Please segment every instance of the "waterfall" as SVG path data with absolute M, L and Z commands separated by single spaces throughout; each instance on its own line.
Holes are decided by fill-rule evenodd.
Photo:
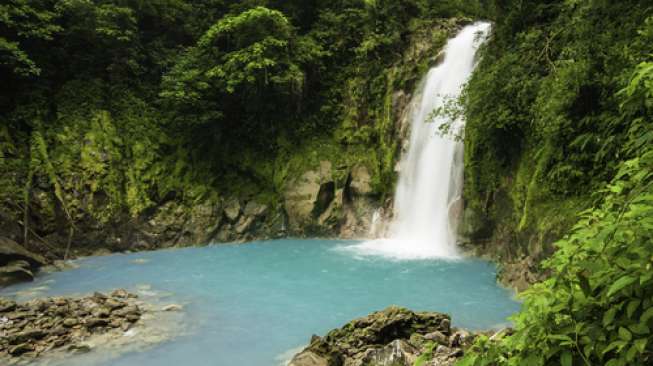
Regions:
M 474 68 L 476 51 L 488 35 L 491 27 L 489 23 L 480 22 L 465 27 L 453 38 L 449 40 L 445 48 L 444 60 L 430 70 L 416 92 L 411 103 L 411 128 L 408 148 L 400 163 L 399 179 L 394 201 L 394 213 L 387 238 L 363 243 L 351 249 L 363 254 L 375 254 L 404 259 L 443 257 L 456 257 L 456 225 L 462 209 L 461 194 L 462 190 L 463 144 L 451 136 L 441 136 L 439 127 L 446 122 L 451 126 L 450 132 L 462 134 L 463 120 L 450 121 L 446 116 L 437 116 L 431 121 L 434 110 L 445 105 L 447 101 L 457 99 Z

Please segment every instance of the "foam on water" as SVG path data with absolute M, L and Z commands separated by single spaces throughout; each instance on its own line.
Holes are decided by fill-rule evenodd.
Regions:
M 289 357 L 291 351 L 306 344 L 312 334 L 322 334 L 353 319 L 394 304 L 414 309 L 446 312 L 452 315 L 454 325 L 473 328 L 490 328 L 504 325 L 508 316 L 519 309 L 510 292 L 496 285 L 494 265 L 480 260 L 444 261 L 440 260 L 400 261 L 377 257 L 359 257 L 338 249 L 355 243 L 342 241 L 308 240 L 281 240 L 240 245 L 225 245 L 90 258 L 77 261 L 79 268 L 40 276 L 34 283 L 11 287 L 0 292 L 0 296 L 12 296 L 24 300 L 33 297 L 80 294 L 123 288 L 141 294 L 143 298 L 155 298 L 163 304 L 175 303 L 184 305 L 183 334 L 160 345 L 114 356 L 95 351 L 87 355 L 73 356 L 65 362 L 66 366 L 96 365 L 129 366 L 205 365 L 232 366 L 236 365 L 277 366 Z M 41 288 L 38 292 L 29 293 L 33 288 Z

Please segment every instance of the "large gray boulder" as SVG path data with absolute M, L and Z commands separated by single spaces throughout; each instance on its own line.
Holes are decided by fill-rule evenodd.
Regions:
M 367 195 L 373 193 L 372 184 L 372 178 L 370 173 L 367 168 L 363 165 L 357 165 L 352 169 L 351 173 L 350 188 L 351 192 L 355 195 Z
M 5 286 L 24 281 L 29 281 L 33 280 L 35 274 L 41 266 L 46 265 L 46 259 L 39 255 L 31 252 L 15 242 L 7 238 L 0 237 L 0 288 Z
M 309 346 L 293 358 L 289 366 L 412 366 L 426 344 L 413 340 L 438 331 L 449 338 L 451 334 L 449 315 L 433 312 L 414 312 L 400 307 L 390 307 L 384 310 L 350 322 L 341 328 L 333 330 L 323 337 L 314 336 Z
M 156 211 L 143 227 L 143 231 L 147 234 L 147 238 L 156 243 L 158 247 L 184 246 L 198 244 L 206 244 L 210 242 L 215 238 L 217 231 L 223 220 L 222 207 L 219 202 L 212 200 L 206 200 L 190 206 L 173 201 L 168 202 L 157 209 Z
M 27 261 L 32 267 L 39 267 L 45 265 L 47 262 L 45 258 L 40 255 L 31 252 L 15 242 L 7 238 L 0 237 L 0 265 L 8 264 L 10 261 L 19 260 Z
M 240 216 L 241 211 L 241 207 L 240 203 L 237 199 L 233 198 L 231 198 L 225 202 L 224 209 L 224 213 L 227 219 L 231 222 L 236 222 L 236 221 Z
M 321 161 L 319 169 L 306 171 L 300 176 L 287 182 L 283 193 L 284 199 L 284 207 L 288 216 L 289 226 L 295 230 L 316 222 L 324 212 L 328 210 L 336 194 L 336 185 L 333 175 L 332 164 L 328 161 Z

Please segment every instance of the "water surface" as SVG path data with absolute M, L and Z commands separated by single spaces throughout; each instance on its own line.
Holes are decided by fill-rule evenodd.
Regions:
M 139 366 L 160 365 L 277 366 L 289 351 L 306 344 L 312 334 L 322 334 L 351 320 L 391 305 L 400 305 L 416 310 L 442 311 L 451 314 L 455 326 L 478 329 L 505 326 L 507 317 L 518 310 L 519 304 L 514 301 L 510 292 L 496 285 L 494 265 L 478 260 L 445 261 L 436 259 L 401 261 L 375 257 L 360 257 L 340 248 L 353 242 L 318 240 L 280 240 L 239 245 L 225 245 L 89 258 L 76 261 L 80 268 L 40 276 L 36 282 L 5 289 L 0 295 L 26 298 L 16 292 L 42 287 L 38 296 L 70 295 L 124 288 L 142 292 L 148 291 L 165 295 L 162 302 L 184 304 L 186 332 L 173 340 L 143 351 L 129 353 L 108 361 L 94 360 L 93 365 Z M 88 358 L 81 361 L 72 357 L 65 365 L 88 365 Z

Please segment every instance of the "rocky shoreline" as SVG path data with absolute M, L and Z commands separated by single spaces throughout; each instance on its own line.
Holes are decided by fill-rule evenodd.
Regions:
M 390 307 L 386 309 L 352 321 L 341 328 L 333 330 L 323 337 L 314 335 L 306 348 L 293 357 L 288 366 L 412 366 L 418 364 L 424 366 L 452 366 L 461 358 L 477 336 L 488 333 L 495 339 L 511 330 L 504 330 L 493 332 L 476 333 L 451 327 L 451 320 L 448 315 L 435 312 L 415 312 L 399 307 Z
M 141 317 L 143 310 L 136 302 L 137 296 L 124 290 L 118 289 L 109 294 L 95 293 L 91 296 L 75 298 L 58 297 L 32 300 L 25 303 L 19 304 L 11 300 L 0 298 L 0 359 L 26 358 L 33 359 L 51 350 L 64 348 L 71 352 L 77 353 L 90 351 L 90 346 L 83 342 L 92 336 L 115 331 L 127 332 Z

